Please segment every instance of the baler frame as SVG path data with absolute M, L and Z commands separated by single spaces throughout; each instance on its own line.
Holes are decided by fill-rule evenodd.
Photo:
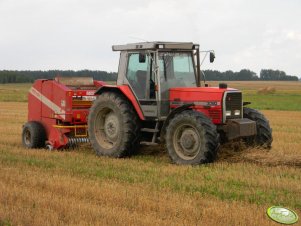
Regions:
M 94 99 L 96 98 L 95 93 L 99 88 L 105 84 L 104 82 L 96 81 L 89 77 L 78 77 L 74 78 L 56 77 L 54 80 L 42 79 L 35 81 L 28 95 L 29 102 L 28 107 L 28 123 L 23 127 L 28 130 L 39 130 L 39 134 L 43 130 L 43 136 L 37 135 L 41 141 L 37 142 L 40 144 L 44 144 L 48 149 L 60 149 L 69 147 L 81 142 L 89 142 L 88 135 L 87 121 L 90 108 Z M 33 129 L 28 125 L 33 122 L 37 126 Z M 23 141 L 24 146 L 28 146 L 28 142 Z M 36 131 L 31 131 L 35 137 Z M 36 145 L 36 147 L 40 147 L 40 145 Z

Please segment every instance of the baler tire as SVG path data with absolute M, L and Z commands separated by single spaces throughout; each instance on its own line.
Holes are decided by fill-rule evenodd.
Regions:
M 108 156 L 118 158 L 132 155 L 139 145 L 140 139 L 139 140 L 140 122 L 138 116 L 130 102 L 122 95 L 114 92 L 106 92 L 97 97 L 92 106 L 88 118 L 88 128 L 89 138 L 92 146 L 96 152 L 97 155 L 102 156 Z
M 250 137 L 243 138 L 246 144 L 247 145 L 253 147 L 258 146 L 262 147 L 266 149 L 270 149 L 273 139 L 272 134 L 272 130 L 270 126 L 269 122 L 264 115 L 260 112 L 254 109 L 244 107 L 244 118 L 247 118 L 256 122 L 257 135 Z
M 166 132 L 166 148 L 169 155 L 173 163 L 180 164 L 187 164 L 194 165 L 213 162 L 215 160 L 219 146 L 219 136 L 217 132 L 216 127 L 208 117 L 203 114 L 199 112 L 190 110 L 186 110 L 178 114 L 172 119 L 167 127 Z M 185 157 L 185 148 L 181 142 L 185 143 L 183 136 L 184 133 L 187 133 L 189 137 L 195 136 L 193 145 L 193 149 L 195 148 L 195 144 L 197 143 L 196 154 L 189 157 L 190 152 L 186 153 L 187 154 Z M 181 136 L 182 142 L 178 141 L 178 130 L 186 126 L 182 132 Z M 182 149 L 182 151 L 178 149 Z
M 22 134 L 22 143 L 24 147 L 29 148 L 41 148 L 45 147 L 46 135 L 45 129 L 44 128 L 42 124 L 36 121 L 29 121 L 31 122 L 27 122 L 23 127 Z

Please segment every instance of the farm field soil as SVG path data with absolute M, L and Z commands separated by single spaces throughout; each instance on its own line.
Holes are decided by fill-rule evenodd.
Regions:
M 78 149 L 61 151 L 27 150 L 21 147 L 21 126 L 26 121 L 27 109 L 27 103 L 17 102 L 0 102 L 0 204 L 0 225 L 222 225 L 280 225 L 271 221 L 265 214 L 267 208 L 272 205 L 283 205 L 296 211 L 301 216 L 301 112 L 293 111 L 263 111 L 270 121 L 272 126 L 274 139 L 273 148 L 269 151 L 254 149 L 241 150 L 241 145 L 234 143 L 221 147 L 217 163 L 193 167 L 189 166 L 179 166 L 171 164 L 165 152 L 158 147 L 146 147 L 142 149 L 140 154 L 126 159 L 114 159 L 96 156 L 89 145 L 82 146 Z
M 11 102 L 9 101 L 27 102 L 27 94 L 32 84 L 28 83 L 24 83 L 26 84 L 0 84 L 0 101 Z

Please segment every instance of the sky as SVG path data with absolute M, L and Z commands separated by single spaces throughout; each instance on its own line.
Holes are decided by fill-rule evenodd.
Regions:
M 112 52 L 112 45 L 146 41 L 186 41 L 199 43 L 202 50 L 215 50 L 216 58 L 214 64 L 209 64 L 209 59 L 205 60 L 203 69 L 208 69 L 224 71 L 229 70 L 238 71 L 245 68 L 253 71 L 259 74 L 261 69 L 277 69 L 285 71 L 289 75 L 301 76 L 301 0 L 295 0 L 170 0 L 108 0 L 104 1 L 100 0 L 0 0 L 0 70 L 50 70 L 54 69 L 67 70 L 79 70 L 83 69 L 111 71 L 115 73 L 118 69 L 119 52 Z

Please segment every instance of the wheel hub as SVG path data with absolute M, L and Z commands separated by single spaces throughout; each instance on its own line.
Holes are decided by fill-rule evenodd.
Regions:
M 182 135 L 180 139 L 181 139 L 181 143 L 184 148 L 186 149 L 190 149 L 194 146 L 195 142 L 196 142 L 191 134 L 184 134 L 186 135 Z
M 31 141 L 31 134 L 29 130 L 26 130 L 24 136 L 24 140 L 26 145 L 30 145 Z
M 175 131 L 173 136 L 175 152 L 177 153 L 180 158 L 187 160 L 191 160 L 193 159 L 200 153 L 201 149 L 201 143 L 200 135 L 198 131 L 195 127 L 190 124 L 183 124 L 178 127 Z
M 104 128 L 105 135 L 112 141 L 116 141 L 118 133 L 119 128 L 117 116 L 112 112 L 105 117 Z
M 194 130 L 192 129 L 186 129 L 182 134 L 180 138 L 180 144 L 183 149 L 188 155 L 191 154 L 195 153 L 196 149 L 198 146 L 198 136 Z

